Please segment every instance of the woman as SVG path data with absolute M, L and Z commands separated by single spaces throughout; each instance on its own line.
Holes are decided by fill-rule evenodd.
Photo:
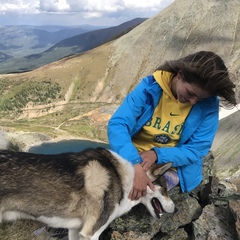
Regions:
M 167 61 L 162 65 L 150 76 L 145 77 L 130 94 L 128 94 L 122 104 L 113 115 L 108 124 L 108 136 L 111 149 L 130 161 L 134 166 L 135 173 L 133 187 L 128 197 L 133 200 L 137 199 L 146 194 L 147 185 L 154 191 L 154 186 L 146 174 L 146 172 L 152 164 L 163 164 L 168 162 L 172 162 L 179 178 L 181 190 L 184 192 L 189 192 L 198 186 L 202 179 L 202 159 L 208 152 L 211 147 L 218 125 L 219 99 L 224 107 L 232 107 L 237 105 L 234 90 L 235 86 L 231 80 L 228 71 L 221 57 L 212 52 L 205 51 L 201 51 L 173 61 Z

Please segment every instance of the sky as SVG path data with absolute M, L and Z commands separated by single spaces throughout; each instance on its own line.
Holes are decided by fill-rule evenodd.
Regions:
M 115 26 L 138 17 L 143 18 L 148 18 L 157 14 L 175 0 L 0 0 L 0 25 L 33 25 L 37 26 L 48 25 L 73 26 L 77 26 L 85 24 L 88 24 L 96 26 Z

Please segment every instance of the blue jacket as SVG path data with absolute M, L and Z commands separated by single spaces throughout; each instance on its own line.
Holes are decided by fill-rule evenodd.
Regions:
M 177 168 L 180 181 L 181 190 L 184 192 L 189 192 L 198 186 L 202 180 L 202 158 L 207 154 L 211 147 L 218 125 L 219 101 L 217 97 L 213 96 L 198 102 L 193 106 L 184 124 L 180 139 L 176 147 L 167 147 L 159 148 L 155 147 L 154 149 L 158 157 L 158 164 L 173 162 L 173 167 Z M 111 149 L 129 161 L 134 165 L 143 161 L 142 160 L 131 140 L 134 135 L 139 132 L 146 123 L 150 120 L 157 105 L 162 95 L 162 89 L 153 76 L 149 76 L 142 79 L 142 80 L 130 94 L 128 94 L 122 104 L 112 116 L 108 124 L 108 137 Z

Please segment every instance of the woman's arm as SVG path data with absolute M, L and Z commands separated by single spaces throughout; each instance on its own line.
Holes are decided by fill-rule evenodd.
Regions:
M 175 147 L 171 147 L 159 148 L 155 147 L 154 150 L 156 153 L 158 158 L 157 163 L 162 164 L 160 163 L 173 162 L 173 167 L 177 167 L 192 164 L 196 161 L 202 160 L 203 157 L 208 153 L 210 149 L 216 133 L 218 126 L 218 104 L 216 104 L 215 110 L 210 112 L 206 115 L 200 123 L 192 124 L 197 126 L 195 129 L 191 130 L 186 127 L 183 131 L 181 137 L 188 131 L 194 131 L 190 136 L 185 142 L 181 142 L 181 138 L 179 144 Z M 198 122 L 200 120 L 197 118 Z
M 143 113 L 146 106 L 147 96 L 146 89 L 150 84 L 147 77 L 142 80 L 132 92 L 127 95 L 123 102 L 113 115 L 110 120 L 108 124 L 108 138 L 110 145 L 111 149 L 132 163 L 133 165 L 142 162 L 141 156 L 139 155 L 138 151 L 132 142 L 132 138 L 131 133 L 136 125 L 137 120 Z

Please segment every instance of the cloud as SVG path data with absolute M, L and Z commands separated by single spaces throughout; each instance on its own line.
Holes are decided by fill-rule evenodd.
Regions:
M 41 13 L 41 11 L 46 12 L 66 12 L 71 11 L 71 8 L 67 0 L 40 0 L 38 9 Z
M 97 19 L 101 20 L 105 19 L 110 26 L 111 19 L 113 22 L 122 19 L 123 21 L 132 19 L 136 17 L 149 17 L 159 12 L 168 5 L 175 0 L 147 0 L 143 1 L 135 0 L 0 0 L 0 21 L 1 19 L 1 15 L 12 15 L 21 16 L 22 20 L 25 18 L 33 17 L 38 15 L 43 17 L 55 21 L 53 17 L 60 14 L 66 16 L 65 21 L 70 21 L 70 19 L 77 19 L 83 21 L 87 21 Z
M 0 14 L 16 13 L 17 14 L 21 13 L 22 14 L 26 14 L 36 12 L 36 6 L 37 8 L 36 1 L 34 1 L 30 2 L 21 0 L 7 0 L 9 1 L 0 0 Z

